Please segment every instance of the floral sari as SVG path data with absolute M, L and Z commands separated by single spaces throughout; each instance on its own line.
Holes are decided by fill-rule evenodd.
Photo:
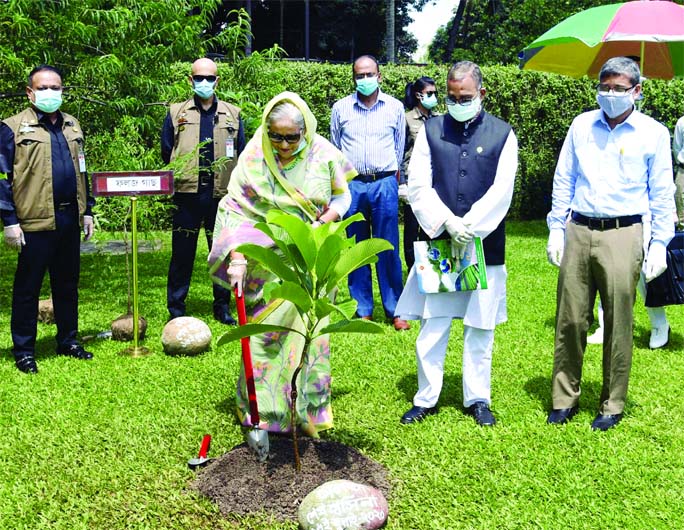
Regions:
M 347 182 L 357 174 L 350 162 L 328 141 L 315 133 L 316 121 L 305 102 L 296 94 L 284 92 L 271 100 L 264 111 L 261 125 L 240 156 L 230 181 L 227 194 L 220 202 L 214 232 L 213 246 L 209 258 L 209 270 L 214 282 L 230 289 L 227 271 L 231 251 L 244 242 L 272 247 L 275 243 L 262 232 L 253 227 L 256 222 L 264 221 L 268 211 L 278 209 L 312 222 L 327 208 L 333 196 L 344 193 L 348 189 Z M 303 336 L 286 332 L 252 336 L 250 341 L 261 428 L 274 432 L 286 432 L 290 430 L 291 379 L 303 348 Z M 298 376 L 297 423 L 305 433 L 315 437 L 318 431 L 332 427 L 330 353 L 328 336 L 321 336 L 311 344 L 307 362 Z M 303 114 L 306 127 L 305 135 L 306 147 L 284 168 L 279 166 L 268 138 L 266 118 L 275 105 L 284 101 L 292 102 Z M 267 304 L 263 299 L 263 285 L 277 278 L 257 263 L 249 260 L 244 295 L 249 308 L 249 321 L 282 325 L 303 330 L 303 325 L 294 306 L 278 299 Z M 252 426 L 243 368 L 237 383 L 237 407 L 240 420 L 244 425 Z

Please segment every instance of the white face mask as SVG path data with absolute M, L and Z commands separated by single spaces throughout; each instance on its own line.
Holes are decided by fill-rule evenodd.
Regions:
M 634 101 L 632 94 L 629 93 L 621 96 L 613 95 L 605 95 L 597 94 L 597 102 L 605 114 L 611 119 L 616 118 L 632 108 Z
M 467 122 L 476 116 L 481 111 L 481 100 L 479 96 L 477 96 L 468 103 L 464 105 L 460 104 L 447 104 L 447 110 L 453 119 L 460 122 Z

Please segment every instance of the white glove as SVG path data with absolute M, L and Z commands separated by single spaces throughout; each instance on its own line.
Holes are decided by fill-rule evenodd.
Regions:
M 237 289 L 237 295 L 242 296 L 246 276 L 247 262 L 245 259 L 232 259 L 229 264 L 229 267 L 227 271 L 229 282 L 232 287 Z
M 474 233 L 468 225 L 464 223 L 462 218 L 457 216 L 452 216 L 443 224 L 454 242 L 460 245 L 466 245 L 473 239 Z
M 94 232 L 94 221 L 92 216 L 85 215 L 83 218 L 83 223 L 84 241 L 88 241 L 92 236 Z
M 460 244 L 451 239 L 451 249 L 452 257 L 461 260 L 464 258 L 467 246 L 467 244 Z
M 565 236 L 565 230 L 556 228 L 550 231 L 549 237 L 546 249 L 548 261 L 552 266 L 560 267 L 564 252 Z
M 21 251 L 22 246 L 26 244 L 23 232 L 19 224 L 4 227 L 4 236 L 5 244 L 9 247 L 17 251 Z
M 398 196 L 401 201 L 408 202 L 408 187 L 406 183 L 398 185 Z
M 656 242 L 652 242 L 649 247 L 646 260 L 645 273 L 645 280 L 647 283 L 664 273 L 667 268 L 666 248 L 662 243 Z

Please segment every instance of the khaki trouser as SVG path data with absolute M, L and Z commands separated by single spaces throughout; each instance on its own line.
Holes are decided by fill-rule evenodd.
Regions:
M 684 230 L 684 168 L 680 166 L 676 166 L 675 183 L 676 187 L 675 196 L 675 201 L 677 213 L 677 230 Z
M 603 377 L 599 414 L 618 414 L 623 412 L 628 388 L 633 346 L 633 307 L 636 295 L 636 287 L 644 257 L 642 225 L 638 223 L 628 227 L 602 231 L 567 222 L 565 247 L 558 280 L 556 326 L 553 375 L 552 380 L 552 400 L 554 409 L 569 408 L 578 404 L 584 351 L 586 347 L 587 331 L 593 320 L 593 307 L 597 290 L 600 294 L 604 310 Z

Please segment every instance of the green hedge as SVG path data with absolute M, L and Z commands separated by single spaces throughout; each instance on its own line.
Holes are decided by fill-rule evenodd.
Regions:
M 485 109 L 509 122 L 517 135 L 520 149 L 519 167 L 510 217 L 516 219 L 542 219 L 549 210 L 553 175 L 559 150 L 572 119 L 579 113 L 596 107 L 593 79 L 585 78 L 577 80 L 559 75 L 520 70 L 515 67 L 491 66 L 482 68 L 487 94 L 484 104 Z M 256 54 L 237 64 L 219 64 L 220 83 L 217 91 L 220 97 L 241 106 L 249 137 L 259 123 L 261 111 L 268 100 L 283 90 L 295 91 L 307 101 L 318 121 L 318 133 L 328 137 L 331 106 L 337 100 L 353 91 L 351 65 L 266 60 L 263 55 Z M 126 116 L 113 109 L 83 101 L 67 99 L 64 108 L 80 117 L 87 134 L 88 159 L 90 170 L 156 169 L 162 166 L 159 151 L 159 133 L 166 107 L 148 102 L 142 107 L 144 115 Z M 684 111 L 684 81 L 648 80 L 645 84 L 642 111 L 663 123 L 671 130 Z M 447 65 L 410 66 L 404 65 L 381 65 L 382 90 L 402 100 L 406 84 L 423 75 L 434 77 L 439 93 L 444 95 Z M 150 199 L 141 209 L 142 227 L 165 228 L 169 222 L 169 199 Z M 179 63 L 172 66 L 172 78 L 164 89 L 165 97 L 171 102 L 190 96 L 188 63 Z M 125 199 L 98 200 L 97 212 L 104 228 L 120 229 L 125 211 Z M 0 116 L 19 111 L 25 100 L 4 100 L 0 106 Z M 446 111 L 442 103 L 437 110 Z M 99 130 L 89 129 L 96 123 Z

